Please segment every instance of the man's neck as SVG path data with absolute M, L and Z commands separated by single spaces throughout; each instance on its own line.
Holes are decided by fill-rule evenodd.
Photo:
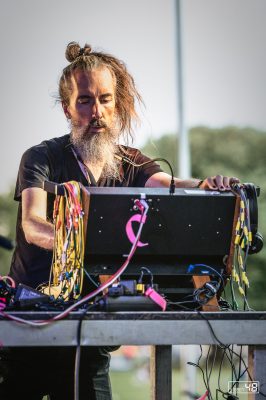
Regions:
M 77 149 L 73 148 L 75 147 L 73 145 L 72 150 L 77 160 L 80 164 L 80 166 L 84 173 L 87 177 L 90 182 L 90 179 L 88 175 L 91 173 L 93 177 L 96 182 L 98 181 L 102 173 L 105 163 L 105 161 L 100 161 L 99 159 L 96 163 L 92 163 L 89 161 L 84 160 L 79 153 Z
M 88 162 L 84 162 L 85 166 L 89 169 L 94 177 L 97 183 L 102 173 L 104 166 L 105 163 L 103 162 L 99 162 L 95 164 L 92 164 Z

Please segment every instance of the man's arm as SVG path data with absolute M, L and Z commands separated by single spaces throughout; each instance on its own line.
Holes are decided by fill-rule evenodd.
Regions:
M 174 178 L 176 188 L 192 188 L 199 187 L 203 189 L 207 189 L 218 190 L 223 191 L 231 189 L 230 185 L 234 183 L 238 183 L 239 179 L 234 177 L 230 177 L 219 175 L 217 175 L 212 177 L 208 177 L 202 181 L 198 179 L 192 178 L 184 180 L 178 178 Z M 151 176 L 146 182 L 145 187 L 170 187 L 171 177 L 169 174 L 162 172 L 158 172 Z
M 47 201 L 47 192 L 40 188 L 28 188 L 22 191 L 22 227 L 25 235 L 26 241 L 30 244 L 34 244 L 40 247 L 45 249 L 52 250 L 54 242 L 54 229 L 53 224 L 49 223 L 46 219 Z

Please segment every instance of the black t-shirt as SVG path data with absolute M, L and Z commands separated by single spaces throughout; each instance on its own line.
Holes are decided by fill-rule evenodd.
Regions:
M 14 198 L 19 202 L 16 238 L 16 247 L 13 256 L 11 265 L 10 276 L 14 279 L 16 283 L 23 283 L 32 287 L 35 287 L 41 283 L 48 281 L 52 257 L 52 252 L 26 242 L 23 230 L 21 224 L 21 194 L 24 189 L 32 187 L 37 187 L 42 188 L 43 182 L 47 180 L 52 182 L 61 183 L 73 180 L 81 182 L 85 186 L 89 185 L 73 153 L 71 144 L 68 135 L 60 137 L 45 141 L 40 144 L 29 149 L 23 155 L 20 164 Z M 147 180 L 154 174 L 162 170 L 157 163 L 151 163 L 142 167 L 135 167 L 125 161 L 121 161 L 120 170 L 121 180 L 100 178 L 97 184 L 98 186 L 129 187 L 144 187 Z M 142 163 L 150 159 L 143 155 L 139 150 L 123 146 L 117 146 L 117 154 L 128 158 L 138 164 Z M 53 206 L 54 196 L 48 194 L 47 209 L 47 219 L 51 220 Z

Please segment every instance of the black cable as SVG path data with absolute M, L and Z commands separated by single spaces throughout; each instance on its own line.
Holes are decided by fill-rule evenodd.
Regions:
M 230 357 L 228 357 L 228 359 L 230 362 L 232 368 L 231 369 L 231 380 L 234 381 L 234 380 L 237 381 L 237 377 L 235 365 L 234 366 L 233 359 L 234 346 L 232 343 L 232 352 L 229 345 L 229 348 L 228 346 Z
M 242 354 L 242 350 L 243 346 L 241 345 L 240 345 L 240 354 L 239 352 L 240 356 L 239 362 L 238 373 L 238 381 L 240 378 L 241 372 L 241 368 Z
M 231 381 L 233 381 L 237 382 L 238 378 L 236 371 L 235 364 L 234 366 L 233 359 L 233 354 L 237 354 L 233 349 L 234 346 L 232 344 L 232 348 L 231 350 L 230 345 L 228 345 L 225 350 L 225 355 L 229 362 L 231 366 Z M 235 383 L 232 387 L 232 390 L 235 385 Z M 229 356 L 227 352 L 227 350 L 229 352 Z
M 232 391 L 236 385 L 236 395 L 237 393 L 237 387 L 238 383 L 241 379 L 245 373 L 247 373 L 249 378 L 251 381 L 253 380 L 243 359 L 241 353 L 239 354 L 234 351 L 232 345 L 232 350 L 230 349 L 230 345 L 227 350 L 230 352 L 231 352 L 231 359 L 226 352 L 226 355 L 232 368 L 232 372 L 234 372 L 234 375 L 232 375 L 232 380 L 234 383 L 231 388 Z M 239 362 L 240 364 L 242 361 L 245 366 L 245 368 L 241 374 L 241 370 L 240 369 L 238 376 L 233 362 L 233 354 L 239 357 Z
M 199 357 L 197 363 L 189 362 L 186 364 L 199 368 L 200 372 L 201 371 L 204 384 L 206 389 L 208 393 L 208 399 L 212 400 L 212 396 L 209 384 L 207 369 L 206 372 L 206 376 L 203 369 L 200 365 L 200 361 L 203 355 L 202 349 L 202 345 L 200 345 L 200 348 L 201 352 Z M 208 353 L 209 353 L 211 345 L 208 350 Z M 208 355 L 207 354 L 207 359 L 208 357 Z
M 142 283 L 144 274 L 145 274 L 145 271 L 150 277 L 150 284 L 152 288 L 153 286 L 153 275 L 151 271 L 146 267 L 141 267 L 140 272 L 141 270 L 141 274 L 138 280 L 138 283 Z
M 216 341 L 218 342 L 220 346 L 224 351 L 224 353 L 228 360 L 232 368 L 232 373 L 235 377 L 236 380 L 237 378 L 237 376 L 235 371 L 235 367 L 232 361 L 232 359 L 230 359 L 227 353 L 227 351 L 228 349 L 231 355 L 232 355 L 233 353 L 239 356 L 236 352 L 230 350 L 230 344 L 229 346 L 222 343 L 217 337 L 208 319 L 199 312 L 197 313 L 206 321 L 211 332 Z M 233 375 L 232 376 L 232 380 L 234 380 L 233 377 Z M 223 391 L 220 392 L 224 393 Z M 245 366 L 247 369 L 246 365 Z M 220 390 L 220 387 L 219 388 Z
M 81 347 L 80 343 L 81 341 L 81 335 L 82 323 L 86 314 L 89 310 L 94 308 L 97 305 L 94 303 L 93 305 L 89 304 L 85 305 L 85 308 L 81 314 L 79 320 L 77 330 L 77 342 L 75 358 L 74 379 L 74 398 L 75 400 L 79 400 L 79 377 L 80 367 Z
M 191 362 L 187 362 L 187 364 L 193 366 L 197 368 L 199 368 L 200 372 L 201 370 L 203 380 L 206 390 L 208 390 L 209 391 L 205 377 L 205 374 L 201 366 L 198 364 Z
M 210 389 L 209 380 L 208 369 L 209 357 L 211 349 L 212 346 L 209 346 L 206 358 L 205 366 L 205 370 L 207 386 L 208 394 L 208 398 L 213 399 L 212 396 Z
M 86 269 L 87 268 L 84 268 L 84 272 L 86 276 L 94 286 L 99 287 L 99 283 L 96 282 L 91 276 Z
M 169 306 L 171 306 L 169 307 L 174 306 L 172 309 L 175 310 L 175 306 L 180 309 L 188 311 L 191 311 L 192 309 L 188 307 L 182 305 L 187 303 L 191 304 L 195 304 L 195 301 L 185 301 L 183 302 L 167 302 L 167 307 Z M 192 308 L 194 309 L 192 310 L 197 310 L 197 308 Z M 198 308 L 201 308 L 201 304 L 200 306 Z M 168 307 L 167 310 L 168 311 L 169 311 Z
M 170 184 L 169 191 L 170 194 L 174 194 L 175 190 L 174 174 L 173 171 L 171 164 L 166 159 L 162 158 L 155 158 L 153 159 L 140 164 L 137 164 L 125 156 L 118 156 L 118 155 L 116 156 L 122 159 L 122 161 L 125 161 L 135 167 L 139 167 L 138 168 L 151 163 L 155 161 L 164 162 L 167 164 L 171 172 L 171 180 Z
M 218 377 L 218 387 L 219 391 L 223 393 L 223 391 L 221 389 L 221 382 L 220 384 L 221 375 L 222 367 L 224 362 L 225 354 L 225 350 L 222 354 L 222 355 L 219 368 Z M 216 399 L 217 397 L 217 392 L 216 394 Z
M 204 321 L 206 321 L 207 324 L 210 330 L 212 335 L 217 342 L 221 347 L 222 349 L 229 350 L 230 353 L 236 355 L 239 359 L 240 357 L 240 355 L 233 350 L 230 349 L 230 346 L 224 344 L 220 341 L 216 335 L 210 322 L 200 311 L 196 310 L 197 312 Z M 243 358 L 241 357 L 241 359 L 243 363 L 245 368 L 245 373 L 246 371 L 251 382 L 253 379 Z M 259 394 L 263 396 L 264 397 L 266 397 L 266 394 L 260 391 Z M 235 371 L 235 369 L 233 364 L 231 360 L 231 365 L 234 369 Z M 226 355 L 229 361 L 229 359 L 227 353 L 226 354 Z M 236 377 L 237 377 L 236 373 L 235 376 Z M 242 373 L 241 377 L 243 375 Z
M 215 345 L 210 347 L 213 348 L 214 348 L 214 353 L 212 362 L 208 377 L 208 384 L 209 384 L 211 377 L 211 376 L 213 369 L 216 359 L 217 353 L 217 346 Z M 211 396 L 212 398 L 212 395 Z

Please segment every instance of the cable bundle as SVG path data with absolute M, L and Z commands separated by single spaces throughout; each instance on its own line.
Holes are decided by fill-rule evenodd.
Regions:
M 249 308 L 246 297 L 246 293 L 249 283 L 246 272 L 246 266 L 249 248 L 252 242 L 252 233 L 250 227 L 250 221 L 249 208 L 248 201 L 242 186 L 240 185 L 235 185 L 234 190 L 240 197 L 240 209 L 238 218 L 235 230 L 234 253 L 233 263 L 232 270 L 232 279 L 237 285 L 239 293 L 244 297 L 245 304 Z M 238 308 L 235 297 L 233 296 L 234 307 Z M 232 293 L 233 291 L 233 287 L 231 282 Z
M 83 219 L 84 213 L 82 207 L 82 196 L 79 182 L 71 181 L 63 184 L 65 195 L 56 197 L 54 207 L 53 217 L 55 229 L 55 236 L 53 258 L 49 283 L 49 293 L 52 286 L 58 287 L 58 297 L 66 300 L 79 298 L 82 290 L 83 278 L 84 248 L 84 224 Z

